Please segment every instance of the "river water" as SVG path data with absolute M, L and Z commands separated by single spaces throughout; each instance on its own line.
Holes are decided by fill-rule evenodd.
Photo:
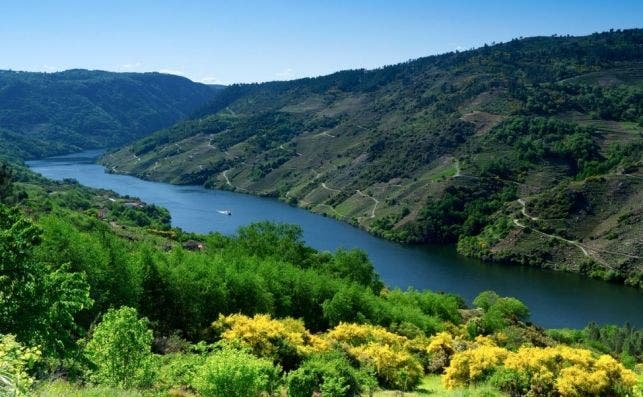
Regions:
M 528 304 L 533 322 L 545 327 L 582 327 L 591 322 L 621 324 L 627 322 L 638 327 L 643 327 L 643 292 L 629 287 L 583 278 L 578 275 L 541 270 L 536 268 L 486 263 L 457 255 L 452 246 L 410 246 L 393 243 L 373 236 L 355 227 L 288 205 L 277 200 L 218 190 L 211 190 L 196 186 L 180 186 L 142 180 L 131 176 L 106 173 L 103 167 L 94 163 L 101 151 L 88 151 L 82 153 L 28 162 L 30 168 L 46 177 L 57 180 L 72 178 L 87 186 L 112 190 L 120 194 L 138 197 L 144 201 L 165 207 L 170 211 L 173 225 L 192 232 L 206 233 L 216 231 L 231 235 L 239 226 L 264 220 L 297 224 L 303 228 L 305 243 L 319 250 L 334 250 L 338 248 L 359 248 L 365 250 L 385 283 L 392 287 L 427 289 L 457 293 L 470 302 L 480 291 L 493 290 L 502 295 L 513 296 Z M 218 210 L 231 210 L 232 216 L 221 214 Z

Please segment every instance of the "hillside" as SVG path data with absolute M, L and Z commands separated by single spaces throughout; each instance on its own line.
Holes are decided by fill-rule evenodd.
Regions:
M 57 73 L 40 73 L 0 71 L 0 153 L 23 158 L 31 158 L 76 151 L 81 149 L 119 146 L 184 119 L 211 99 L 218 88 L 196 83 L 182 77 L 155 73 L 117 73 L 82 70 L 69 70 Z
M 193 118 L 157 132 L 102 159 L 113 172 L 127 173 L 148 179 L 183 184 L 196 184 L 274 197 L 353 224 L 390 239 L 414 243 L 431 242 L 457 243 L 461 253 L 491 260 L 568 270 L 639 286 L 643 285 L 643 251 L 641 243 L 641 151 L 643 128 L 643 30 L 611 31 L 583 37 L 534 37 L 472 50 L 428 57 L 375 70 L 351 70 L 316 78 L 227 87 Z

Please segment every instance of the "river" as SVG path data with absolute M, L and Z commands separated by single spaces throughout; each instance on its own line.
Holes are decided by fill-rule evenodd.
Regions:
M 291 206 L 277 200 L 218 190 L 211 190 L 196 186 L 180 186 L 142 180 L 131 176 L 106 173 L 103 167 L 94 163 L 101 151 L 88 151 L 82 153 L 28 162 L 30 168 L 46 177 L 57 180 L 72 178 L 87 186 L 112 190 L 120 194 L 138 197 L 144 201 L 165 207 L 170 211 L 173 225 L 192 232 L 206 233 L 216 231 L 231 235 L 239 226 L 262 220 L 298 224 L 303 228 L 305 243 L 319 250 L 334 250 L 341 247 L 365 249 L 385 284 L 392 287 L 427 289 L 457 293 L 470 302 L 480 291 L 493 290 L 502 295 L 513 296 L 528 304 L 533 322 L 545 327 L 583 327 L 590 322 L 620 324 L 627 322 L 638 327 L 643 327 L 643 292 L 630 287 L 584 278 L 578 275 L 548 271 L 529 267 L 485 263 L 457 255 L 453 246 L 407 246 L 380 239 L 350 225 Z M 232 216 L 221 214 L 217 210 L 231 210 Z

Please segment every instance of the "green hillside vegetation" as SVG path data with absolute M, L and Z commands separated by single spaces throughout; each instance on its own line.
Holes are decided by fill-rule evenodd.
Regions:
M 107 191 L 82 187 L 74 181 L 50 182 L 21 167 L 0 166 L 0 341 L 0 395 L 77 396 L 309 396 L 318 391 L 329 396 L 394 395 L 394 390 L 449 395 L 513 395 L 516 390 L 542 395 L 576 396 L 591 391 L 621 396 L 638 394 L 638 378 L 643 360 L 643 333 L 631 327 L 589 325 L 585 330 L 543 330 L 529 322 L 529 310 L 520 300 L 482 291 L 470 309 L 459 296 L 428 291 L 389 289 L 382 283 L 363 251 L 320 252 L 304 245 L 299 227 L 264 222 L 243 227 L 232 237 L 215 233 L 199 235 L 170 228 L 168 211 Z M 529 368 L 522 364 L 527 356 L 541 360 Z M 576 377 L 578 370 L 592 375 L 591 380 Z M 494 359 L 478 362 L 481 353 Z M 543 370 L 552 375 L 543 384 Z M 200 242 L 204 248 L 195 247 L 190 241 Z
M 490 260 L 565 270 L 639 287 L 643 286 L 643 252 L 640 240 L 642 203 L 641 145 L 643 130 L 643 30 L 635 29 L 594 34 L 582 37 L 533 37 L 466 51 L 428 57 L 374 70 L 350 70 L 316 78 L 226 87 L 194 117 L 106 155 L 102 161 L 112 172 L 132 174 L 143 178 L 181 184 L 195 184 L 278 198 L 312 211 L 334 217 L 390 239 L 411 243 L 442 242 L 457 244 L 461 253 Z
M 92 148 L 115 147 L 139 138 L 155 130 L 169 126 L 187 117 L 211 99 L 218 88 L 195 83 L 183 77 L 153 73 L 117 73 L 83 70 L 69 70 L 57 73 L 41 73 L 0 71 L 0 153 L 24 159 L 35 158 Z

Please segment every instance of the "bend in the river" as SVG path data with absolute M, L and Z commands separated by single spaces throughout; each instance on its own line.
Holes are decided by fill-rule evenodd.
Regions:
M 581 327 L 590 322 L 622 324 L 628 322 L 638 327 L 643 327 L 643 292 L 629 287 L 588 279 L 575 274 L 553 272 L 529 267 L 489 264 L 457 255 L 453 247 L 437 246 L 406 246 L 380 239 L 347 224 L 287 205 L 277 200 L 218 190 L 210 190 L 196 186 L 179 186 L 142 180 L 131 176 L 106 173 L 103 167 L 94 163 L 100 151 L 90 151 L 83 153 L 36 161 L 27 163 L 33 170 L 53 179 L 73 178 L 90 187 L 110 189 L 120 194 L 139 197 L 146 202 L 163 206 L 171 212 L 173 225 L 188 231 L 204 233 L 215 231 L 227 234 L 234 233 L 239 226 L 262 220 L 299 224 L 303 228 L 306 244 L 321 250 L 334 250 L 341 247 L 362 249 L 366 251 L 383 280 L 389 286 L 405 288 L 410 287 L 458 293 L 469 301 L 482 290 L 494 290 L 500 294 L 520 298 L 530 308 L 534 322 L 546 327 Z M 216 212 L 223 209 L 232 211 L 232 217 Z

